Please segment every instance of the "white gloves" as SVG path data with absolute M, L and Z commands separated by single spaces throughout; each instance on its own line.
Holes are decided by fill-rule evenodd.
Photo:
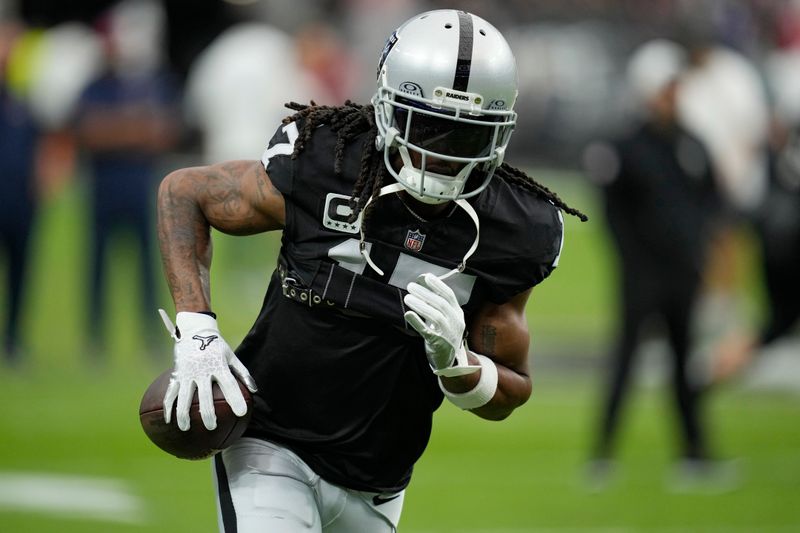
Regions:
M 195 390 L 198 391 L 199 407 L 203 423 L 208 430 L 215 430 L 217 423 L 212 392 L 212 382 L 216 381 L 233 412 L 239 417 L 247 413 L 247 406 L 232 371 L 237 375 L 251 392 L 257 392 L 257 387 L 254 380 L 246 368 L 235 355 L 218 330 L 216 319 L 206 314 L 189 312 L 178 312 L 176 318 L 177 330 L 163 309 L 158 310 L 168 331 L 175 340 L 174 354 L 175 366 L 164 399 L 164 414 L 166 423 L 170 423 L 173 404 L 177 398 L 176 416 L 178 427 L 185 432 L 190 426 L 190 408 Z
M 464 315 L 453 291 L 442 280 L 430 273 L 426 273 L 419 277 L 417 281 L 409 284 L 407 288 L 409 293 L 404 298 L 404 302 L 411 310 L 404 314 L 405 321 L 425 339 L 425 348 L 429 363 L 434 373 L 438 376 L 452 377 L 473 373 L 480 369 L 481 365 L 469 365 L 465 345 L 463 338 L 465 327 Z

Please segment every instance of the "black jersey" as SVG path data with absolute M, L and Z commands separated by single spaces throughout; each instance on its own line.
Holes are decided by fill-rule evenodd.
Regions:
M 318 127 L 296 159 L 291 158 L 298 126 L 292 122 L 278 129 L 262 159 L 273 185 L 285 196 L 286 216 L 279 268 L 273 273 L 260 315 L 236 352 L 259 384 L 248 435 L 273 440 L 288 446 L 326 480 L 353 489 L 379 492 L 400 490 L 408 484 L 413 465 L 425 449 L 430 435 L 432 415 L 444 399 L 426 359 L 423 340 L 403 321 L 405 286 L 422 273 L 442 274 L 456 267 L 475 239 L 475 225 L 458 206 L 433 220 L 423 220 L 411 213 L 395 194 L 379 198 L 366 221 L 349 222 L 348 200 L 358 174 L 362 144 L 375 141 L 366 135 L 346 146 L 342 176 L 334 176 L 335 133 L 326 126 Z M 480 244 L 462 272 L 446 279 L 462 304 L 467 322 L 487 302 L 501 303 L 544 280 L 556 265 L 561 249 L 563 223 L 558 209 L 533 193 L 496 179 L 471 202 L 480 219 Z M 379 276 L 359 255 L 359 225 L 363 224 L 370 257 L 385 272 Z

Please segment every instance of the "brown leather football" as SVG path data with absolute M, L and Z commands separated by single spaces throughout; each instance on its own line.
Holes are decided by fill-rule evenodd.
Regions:
M 212 385 L 214 404 L 217 420 L 217 428 L 210 431 L 205 428 L 200 415 L 198 397 L 196 391 L 190 409 L 190 430 L 182 431 L 178 428 L 174 405 L 170 425 L 164 421 L 163 399 L 169 382 L 172 369 L 168 369 L 157 377 L 146 390 L 140 403 L 139 412 L 140 422 L 145 433 L 153 443 L 166 452 L 183 459 L 198 460 L 207 458 L 228 447 L 243 434 L 249 422 L 252 411 L 252 396 L 249 390 L 236 378 L 248 407 L 247 413 L 242 417 L 236 417 L 216 383 Z

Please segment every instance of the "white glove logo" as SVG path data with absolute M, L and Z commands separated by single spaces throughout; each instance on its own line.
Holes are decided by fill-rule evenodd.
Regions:
M 204 337 L 199 335 L 194 335 L 191 339 L 201 341 L 201 345 L 199 349 L 203 351 L 209 346 L 212 341 L 218 338 L 218 336 L 214 335 Z

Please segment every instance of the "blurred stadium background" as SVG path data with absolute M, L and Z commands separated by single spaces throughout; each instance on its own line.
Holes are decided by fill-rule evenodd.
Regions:
M 604 363 L 617 322 L 616 263 L 596 187 L 583 173 L 583 153 L 589 142 L 618 132 L 630 115 L 623 77 L 626 58 L 639 43 L 654 37 L 704 36 L 742 54 L 762 79 L 771 109 L 792 125 L 800 124 L 800 2 L 787 0 L 516 0 L 512 1 L 332 0 L 192 1 L 165 0 L 159 4 L 164 27 L 163 56 L 181 87 L 181 139 L 158 159 L 161 176 L 174 168 L 234 157 L 258 158 L 287 101 L 366 102 L 373 89 L 374 64 L 386 36 L 406 17 L 429 8 L 458 7 L 483 16 L 506 33 L 516 53 L 520 72 L 519 125 L 508 156 L 591 217 L 586 225 L 567 218 L 566 243 L 558 270 L 534 292 L 527 312 L 533 337 L 534 397 L 502 424 L 483 422 L 446 405 L 437 413 L 433 439 L 408 492 L 401 530 L 407 533 L 457 532 L 626 531 L 800 532 L 800 347 L 797 336 L 788 336 L 738 379 L 712 390 L 704 405 L 714 448 L 737 463 L 740 481 L 735 486 L 679 491 L 669 481 L 677 446 L 676 419 L 665 387 L 666 357 L 659 342 L 645 343 L 620 441 L 618 478 L 601 492 L 586 482 L 584 468 L 596 423 Z M 142 319 L 137 247 L 130 234 L 119 234 L 108 251 L 108 273 L 104 282 L 103 344 L 90 334 L 88 241 L 93 233 L 87 165 L 70 132 L 79 92 L 101 67 L 103 17 L 113 2 L 101 0 L 56 3 L 42 0 L 0 0 L 0 19 L 23 21 L 25 37 L 5 81 L 26 95 L 49 148 L 31 237 L 29 272 L 22 307 L 18 364 L 0 367 L 0 532 L 213 531 L 216 523 L 209 464 L 178 461 L 151 446 L 137 424 L 138 399 L 152 378 L 171 363 L 171 343 L 149 308 Z M 212 280 L 214 307 L 226 336 L 233 345 L 244 335 L 260 305 L 280 240 L 273 234 L 242 239 L 216 234 Z M 756 328 L 764 318 L 765 296 L 758 244 L 747 224 L 740 225 L 732 264 L 735 311 L 727 327 Z M 705 335 L 696 352 L 698 379 L 702 379 L 717 330 L 699 323 Z M 173 310 L 164 282 L 157 276 L 157 305 Z M 8 290 L 0 286 L 0 319 L 8 315 Z M 0 248 L 0 274 L 8 272 L 7 250 Z M 11 206 L 16 199 L 5 197 L 0 206 Z M 151 269 L 161 272 L 155 255 Z

